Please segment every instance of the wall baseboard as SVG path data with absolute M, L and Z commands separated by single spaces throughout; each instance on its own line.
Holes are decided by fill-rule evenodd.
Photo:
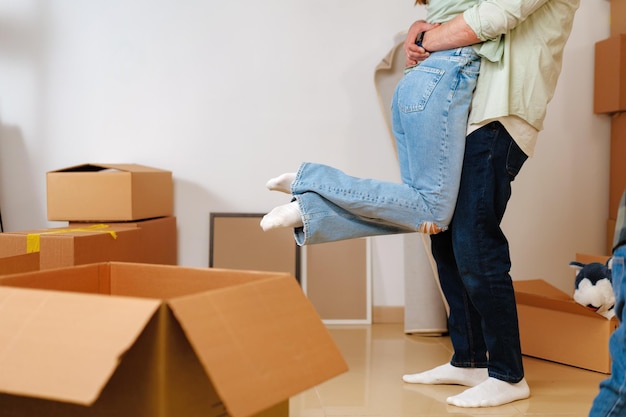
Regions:
M 372 306 L 372 324 L 383 324 L 404 323 L 404 306 Z

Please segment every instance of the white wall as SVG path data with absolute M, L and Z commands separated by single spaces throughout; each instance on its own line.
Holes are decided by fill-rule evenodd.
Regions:
M 358 0 L 228 0 L 3 0 L 0 4 L 0 206 L 5 230 L 13 231 L 58 225 L 46 221 L 45 172 L 84 162 L 134 162 L 172 170 L 175 180 L 175 209 L 179 230 L 180 264 L 191 266 L 208 265 L 208 216 L 211 211 L 264 212 L 286 201 L 285 196 L 266 191 L 265 180 L 284 171 L 294 171 L 302 160 L 332 164 L 354 175 L 397 181 L 399 177 L 394 154 L 374 88 L 373 75 L 376 66 L 393 45 L 393 37 L 425 14 L 410 1 Z M 592 115 L 593 44 L 608 36 L 608 1 L 583 1 L 565 55 L 564 70 L 534 159 L 529 161 L 516 182 L 505 225 L 512 246 L 515 279 L 541 277 L 568 291 L 574 278 L 567 265 L 576 252 L 598 252 L 604 249 L 608 193 L 608 117 Z M 402 252 L 399 237 L 384 237 L 375 241 L 374 305 L 403 305 Z

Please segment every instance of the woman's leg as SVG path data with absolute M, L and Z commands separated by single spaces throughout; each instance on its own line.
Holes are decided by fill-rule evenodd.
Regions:
M 471 47 L 434 53 L 427 59 L 409 71 L 398 84 L 392 104 L 393 129 L 401 172 L 402 182 L 420 191 L 423 198 L 431 213 L 431 218 L 424 218 L 424 222 L 432 222 L 442 229 L 448 225 L 452 217 L 457 197 L 465 145 L 469 109 L 480 66 L 480 60 Z
M 461 48 L 454 51 L 435 53 L 415 70 L 405 76 L 397 87 L 393 105 L 394 131 L 398 139 L 402 184 L 352 177 L 335 168 L 320 164 L 306 163 L 301 166 L 292 183 L 286 184 L 292 177 L 290 173 L 269 181 L 268 188 L 281 191 L 290 190 L 297 201 L 302 218 L 303 228 L 301 232 L 303 245 L 312 242 L 321 243 L 322 236 L 338 240 L 361 236 L 373 229 L 379 234 L 388 234 L 390 229 L 399 232 L 415 232 L 435 233 L 446 229 L 452 215 L 457 192 L 463 153 L 468 111 L 479 67 L 479 61 L 471 48 Z M 357 229 L 337 227 L 330 233 L 328 229 L 340 216 L 359 220 Z M 275 219 L 273 210 L 262 223 L 264 229 L 273 224 L 284 226 L 282 219 Z M 328 210 L 325 204 L 320 203 L 319 197 L 341 210 Z

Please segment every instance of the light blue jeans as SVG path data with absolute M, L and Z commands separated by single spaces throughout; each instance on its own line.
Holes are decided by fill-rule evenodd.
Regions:
M 432 53 L 429 58 L 407 72 L 396 87 L 392 103 L 392 126 L 397 146 L 402 183 L 396 183 L 352 177 L 337 169 L 326 165 L 311 163 L 301 164 L 291 188 L 292 195 L 298 203 L 303 220 L 303 226 L 295 229 L 296 242 L 300 245 L 321 243 L 375 235 L 405 233 L 419 231 L 422 224 L 429 222 L 444 230 L 448 227 L 453 214 L 458 192 L 464 151 L 469 109 L 480 67 L 480 59 L 470 46 L 457 49 Z
M 611 376 L 600 384 L 600 391 L 594 401 L 588 417 L 626 417 L 626 327 L 624 323 L 626 316 L 624 309 L 626 294 L 625 266 L 623 261 L 626 257 L 626 244 L 615 249 L 612 270 L 612 282 L 616 300 L 615 311 L 620 324 L 610 338 L 609 347 L 612 360 Z

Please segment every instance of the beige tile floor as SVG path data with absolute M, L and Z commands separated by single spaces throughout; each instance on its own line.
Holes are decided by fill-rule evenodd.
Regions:
M 449 361 L 452 351 L 448 336 L 436 337 L 404 334 L 402 325 L 392 324 L 377 324 L 369 326 L 329 326 L 330 331 L 349 366 L 349 371 L 290 399 L 290 417 L 355 416 L 384 417 L 457 416 L 518 417 L 524 416 L 543 417 L 586 417 L 592 401 L 598 391 L 598 385 L 607 375 L 524 356 L 526 378 L 531 390 L 531 398 L 499 407 L 468 409 L 446 405 L 445 398 L 460 392 L 465 388 L 458 386 L 433 386 L 406 384 L 401 380 L 401 375 L 425 370 Z

